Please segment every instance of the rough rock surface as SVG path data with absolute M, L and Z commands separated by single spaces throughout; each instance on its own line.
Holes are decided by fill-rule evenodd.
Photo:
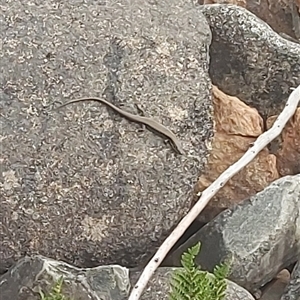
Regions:
M 23 258 L 5 274 L 0 277 L 0 300 L 14 299 L 15 300 L 39 300 L 38 292 L 47 293 L 58 279 L 63 275 L 64 281 L 62 288 L 62 293 L 74 300 L 84 300 L 88 299 L 95 300 L 103 299 L 112 300 L 124 300 L 128 299 L 130 288 L 134 285 L 141 272 L 133 271 L 129 272 L 129 270 L 118 265 L 98 267 L 86 269 L 82 269 L 76 268 L 65 263 L 60 262 L 40 256 L 34 256 L 30 258 Z M 172 271 L 176 268 L 160 268 L 154 275 L 151 280 L 147 289 L 140 300 L 147 300 L 168 299 L 169 285 L 169 281 Z M 229 280 L 225 300 L 253 300 L 254 298 L 245 290 Z
M 225 259 L 233 259 L 231 274 L 229 278 L 249 291 L 253 292 L 275 277 L 278 272 L 297 260 L 299 255 L 300 243 L 298 237 L 300 233 L 300 175 L 288 176 L 278 179 L 261 192 L 240 204 L 223 212 L 212 221 L 197 232 L 175 251 L 171 255 L 165 264 L 179 266 L 181 254 L 200 240 L 202 244 L 201 250 L 195 261 L 203 268 L 210 270 Z
M 147 288 L 143 294 L 140 300 L 155 300 L 160 299 L 165 300 L 169 300 L 168 294 L 170 289 L 169 280 L 172 274 L 172 271 L 176 270 L 176 268 L 172 268 L 162 267 L 157 270 L 154 275 L 151 279 Z M 246 290 L 235 283 L 231 281 L 227 280 L 227 286 L 226 295 L 224 300 L 254 300 L 253 296 Z M 138 272 L 130 272 L 130 276 L 132 287 L 134 285 L 141 274 Z
M 289 41 L 283 38 L 276 33 L 265 23 L 253 14 L 245 9 L 237 6 L 216 4 L 214 5 L 206 5 L 200 6 L 210 25 L 212 32 L 213 39 L 210 51 L 211 58 L 210 73 L 213 83 L 219 87 L 225 93 L 237 97 L 247 104 L 257 109 L 264 119 L 272 115 L 275 115 L 281 112 L 291 91 L 290 89 L 297 87 L 300 83 L 300 45 Z
M 200 177 L 195 189 L 192 205 L 198 200 L 197 193 L 207 187 L 228 167 L 240 158 L 260 134 L 269 128 L 269 119 L 274 120 L 273 116 L 274 112 L 280 113 L 285 104 L 291 88 L 300 84 L 300 45 L 285 40 L 277 34 L 266 24 L 247 10 L 237 6 L 217 4 L 219 5 L 207 5 L 200 7 L 207 18 L 213 33 L 213 42 L 211 46 L 211 58 L 210 73 L 215 84 L 228 94 L 237 95 L 238 99 L 225 94 L 215 87 L 213 89 L 215 112 L 216 131 L 212 146 L 212 150 L 206 168 Z M 279 176 L 299 174 L 299 119 L 296 113 L 281 137 L 284 141 L 278 147 L 278 142 L 274 141 L 268 148 L 263 149 L 253 161 L 229 181 L 226 185 L 209 203 L 197 220 L 206 223 L 232 204 L 238 203 L 260 191 Z M 237 1 L 239 5 L 243 5 L 242 1 Z M 246 102 L 241 104 L 239 100 Z M 258 109 L 259 113 L 254 109 Z
M 262 295 L 259 299 L 260 300 L 280 300 L 287 285 L 290 279 L 290 274 L 288 270 L 284 269 L 270 282 L 263 288 Z
M 211 4 L 215 3 L 224 4 L 231 4 L 238 5 L 245 8 L 256 15 L 271 26 L 273 30 L 283 35 L 287 38 L 291 38 L 295 41 L 297 38 L 300 39 L 300 0 L 270 0 L 266 1 L 248 0 L 199 0 L 199 4 Z
M 277 169 L 281 176 L 300 174 L 300 108 L 298 108 L 293 116 L 286 125 L 280 136 L 272 142 L 270 146 L 270 150 L 276 155 L 277 159 Z M 273 124 L 277 117 L 278 116 L 271 116 L 267 121 L 267 127 L 270 128 Z
M 118 2 L 80 1 L 58 2 L 54 0 L 41 2 L 0 0 L 1 47 L 0 102 L 1 149 L 0 222 L 0 259 L 2 267 L 7 267 L 18 258 L 36 253 L 86 267 L 115 263 L 130 267 L 143 263 L 169 234 L 171 229 L 189 209 L 189 193 L 206 162 L 209 142 L 213 135 L 212 105 L 208 72 L 208 47 L 212 37 L 207 23 L 197 7 L 183 0 L 174 5 L 172 0 L 159 2 L 135 0 Z M 179 156 L 160 137 L 146 129 L 141 132 L 139 125 L 127 121 L 98 103 L 77 104 L 57 111 L 51 111 L 58 103 L 85 96 L 101 96 L 130 112 L 137 113 L 135 104 L 139 104 L 147 116 L 154 118 L 175 132 L 181 141 L 186 155 Z
M 300 298 L 300 261 L 298 257 L 298 261 L 295 266 L 291 274 L 291 276 L 290 281 L 285 290 L 281 298 L 281 300 L 299 300 Z
M 113 266 L 104 266 L 87 269 L 80 269 L 65 263 L 57 261 L 40 256 L 24 257 L 6 273 L 0 277 L 0 300 L 12 299 L 17 300 L 36 300 L 40 299 L 39 294 L 41 290 L 45 295 L 50 291 L 55 283 L 63 275 L 64 281 L 62 292 L 65 296 L 75 300 L 80 300 L 89 299 L 93 300 L 104 299 L 125 299 L 130 289 L 130 283 L 128 275 L 128 269 L 117 265 Z
M 244 155 L 251 145 L 263 131 L 263 121 L 256 109 L 252 108 L 241 102 L 238 98 L 229 96 L 220 91 L 217 87 L 213 86 L 212 92 L 214 105 L 216 127 L 216 132 L 212 144 L 212 149 L 205 169 L 203 173 L 200 177 L 195 188 L 194 204 L 198 200 L 197 193 L 207 188 L 224 171 Z M 234 204 L 238 203 L 262 190 L 279 177 L 276 165 L 276 156 L 269 153 L 269 149 L 265 148 L 258 154 L 256 158 L 227 182 L 224 186 L 209 202 L 197 219 L 201 222 L 207 223 L 222 211 Z
M 271 31 L 269 27 L 245 10 L 230 6 L 193 7 L 186 1 L 179 1 L 172 11 L 175 2 L 170 0 L 160 3 L 132 1 L 125 7 L 112 2 L 108 7 L 102 2 L 70 1 L 61 4 L 53 0 L 38 5 L 27 1 L 0 1 L 0 22 L 3 28 L 1 32 L 0 119 L 1 133 L 0 172 L 0 271 L 22 255 L 39 253 L 63 260 L 78 266 L 92 266 L 117 262 L 125 267 L 144 262 L 149 254 L 157 247 L 188 208 L 189 191 L 197 177 L 204 169 L 209 151 L 213 128 L 207 48 L 210 42 L 209 27 L 200 12 L 204 12 L 214 34 L 211 51 L 210 70 L 214 82 L 226 92 L 235 95 L 256 108 L 266 117 L 279 112 L 284 105 L 291 88 L 300 83 L 300 49 L 298 45 L 284 40 Z M 178 255 L 195 237 L 206 241 L 198 258 L 202 266 L 210 269 L 224 257 L 235 255 L 232 278 L 253 291 L 276 275 L 280 269 L 294 261 L 299 249 L 296 237 L 299 230 L 299 176 L 284 178 L 244 203 L 225 212 L 195 235 L 174 254 Z M 17 267 L 0 277 L 0 297 L 14 299 L 15 287 L 25 284 L 19 291 L 24 299 L 35 299 L 39 286 L 45 287 L 59 273 L 75 278 L 74 294 L 86 298 L 87 279 L 78 283 L 88 273 L 100 294 L 113 295 L 114 299 L 122 298 L 129 291 L 127 269 L 116 266 L 98 267 L 94 269 L 79 269 L 39 256 L 20 260 Z M 117 116 L 103 105 L 88 103 L 76 105 L 60 111 L 51 111 L 57 102 L 92 95 L 101 96 L 131 112 L 135 112 L 137 103 L 145 112 L 173 130 L 183 142 L 184 150 L 195 157 L 178 156 L 154 134 Z M 170 269 L 161 267 L 154 277 L 144 299 L 157 299 L 157 295 L 164 296 L 168 286 L 166 279 Z M 46 275 L 40 286 L 27 281 L 31 269 L 34 277 Z M 135 284 L 139 271 L 130 271 L 130 283 Z M 234 299 L 252 299 L 248 292 L 244 292 Z M 104 289 L 98 286 L 100 278 L 104 280 Z

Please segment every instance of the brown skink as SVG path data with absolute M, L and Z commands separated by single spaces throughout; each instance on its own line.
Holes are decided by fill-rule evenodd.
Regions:
M 183 149 L 179 140 L 173 132 L 165 126 L 150 118 L 132 114 L 119 108 L 108 101 L 102 98 L 92 97 L 88 98 L 82 98 L 73 100 L 63 104 L 56 108 L 55 110 L 59 109 L 70 104 L 79 102 L 88 101 L 95 101 L 100 102 L 105 105 L 109 107 L 119 114 L 123 117 L 124 117 L 130 121 L 137 123 L 143 124 L 154 130 L 156 132 L 164 136 L 169 139 L 173 146 L 176 152 L 182 155 L 184 154 L 184 153 Z

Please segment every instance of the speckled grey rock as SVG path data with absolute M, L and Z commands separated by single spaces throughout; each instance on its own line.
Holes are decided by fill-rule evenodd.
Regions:
M 205 269 L 212 270 L 214 266 L 226 259 L 233 259 L 230 279 L 244 287 L 250 292 L 254 292 L 278 274 L 278 272 L 297 260 L 300 253 L 300 243 L 299 239 L 300 229 L 300 175 L 288 176 L 278 179 L 261 192 L 235 207 L 226 210 L 192 236 L 171 255 L 165 265 L 180 265 L 181 254 L 199 241 L 203 242 L 201 250 L 195 261 Z
M 6 273 L 0 277 L 0 300 L 5 300 L 9 299 L 18 300 L 40 300 L 40 291 L 44 294 L 50 293 L 57 282 L 63 276 L 62 294 L 72 300 L 84 300 L 88 299 L 93 300 L 106 299 L 121 300 L 125 300 L 130 290 L 130 283 L 128 275 L 128 269 L 116 265 L 112 266 L 107 266 L 84 269 L 76 268 L 68 264 L 50 259 L 41 256 L 24 257 Z
M 36 253 L 86 267 L 115 263 L 133 267 L 145 262 L 167 236 L 172 228 L 189 209 L 189 193 L 207 161 L 209 142 L 213 135 L 213 114 L 208 73 L 208 49 L 211 39 L 209 26 L 197 7 L 185 0 L 159 2 L 135 0 L 115 2 L 76 0 L 59 2 L 52 0 L 40 2 L 0 0 L 1 47 L 0 98 L 1 155 L 0 216 L 0 260 L 3 268 L 19 257 Z M 88 103 L 73 105 L 57 111 L 52 110 L 58 103 L 85 96 L 101 96 L 132 113 L 138 113 L 135 104 L 139 105 L 146 113 L 174 131 L 182 143 L 186 155 L 178 156 L 162 138 L 138 125 L 123 119 L 99 103 Z
M 40 300 L 39 292 L 48 293 L 59 279 L 63 276 L 62 294 L 73 300 L 84 300 L 88 299 L 95 300 L 105 299 L 110 300 L 127 300 L 132 287 L 141 273 L 136 271 L 131 271 L 118 265 L 98 267 L 86 269 L 75 268 L 68 264 L 50 259 L 40 256 L 34 256 L 30 258 L 23 258 L 5 274 L 0 277 L 0 300 L 14 299 L 15 300 Z M 140 300 L 147 300 L 168 299 L 168 295 L 170 287 L 169 282 L 172 272 L 176 268 L 160 268 L 154 274 Z M 228 281 L 228 286 L 225 300 L 253 300 L 254 298 L 245 290 L 232 282 Z
M 210 25 L 213 39 L 210 51 L 211 58 L 210 73 L 213 83 L 225 92 L 238 97 L 246 103 L 257 108 L 260 113 L 265 117 L 277 114 L 281 112 L 291 91 L 290 88 L 296 88 L 300 83 L 300 44 L 294 43 L 283 38 L 272 30 L 268 25 L 246 9 L 232 5 L 215 4 L 201 6 L 201 11 L 206 17 Z
M 299 300 L 300 298 L 300 257 L 299 255 L 298 260 L 291 274 L 291 276 L 290 281 L 285 290 L 281 298 L 279 299 L 284 300 Z

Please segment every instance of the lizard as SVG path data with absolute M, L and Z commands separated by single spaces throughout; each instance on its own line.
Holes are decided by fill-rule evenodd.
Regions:
M 85 98 L 81 98 L 69 101 L 54 109 L 57 110 L 70 104 L 87 101 L 95 101 L 100 102 L 105 105 L 112 109 L 120 115 L 128 120 L 133 122 L 142 124 L 153 130 L 169 139 L 174 149 L 178 154 L 183 155 L 184 151 L 179 140 L 175 134 L 169 129 L 163 125 L 153 119 L 146 117 L 138 115 L 133 114 L 121 109 L 110 102 L 102 98 L 94 97 L 87 97 Z

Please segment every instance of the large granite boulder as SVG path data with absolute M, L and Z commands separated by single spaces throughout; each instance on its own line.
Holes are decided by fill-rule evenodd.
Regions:
M 190 192 L 206 162 L 209 142 L 213 135 L 212 105 L 208 72 L 209 60 L 208 52 L 211 36 L 208 24 L 197 8 L 183 0 L 174 5 L 172 0 L 160 2 L 134 0 L 129 2 L 58 2 L 53 0 L 40 3 L 3 1 L 0 15 L 2 48 L 0 81 L 1 131 L 1 142 L 0 231 L 0 261 L 4 268 L 22 256 L 37 253 L 85 267 L 114 263 L 130 267 L 144 263 L 168 235 L 173 227 L 188 212 Z M 131 113 L 138 114 L 137 105 L 150 117 L 172 130 L 181 142 L 185 154 L 179 155 L 158 135 L 117 115 L 99 102 L 73 105 L 60 110 L 51 110 L 61 103 L 84 96 L 100 96 Z

